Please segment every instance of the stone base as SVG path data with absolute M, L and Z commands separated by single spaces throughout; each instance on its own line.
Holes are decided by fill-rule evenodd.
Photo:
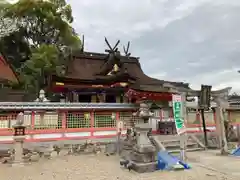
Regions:
M 25 135 L 21 136 L 13 136 L 14 141 L 17 142 L 22 142 L 26 139 Z
M 157 167 L 157 162 L 144 163 L 140 163 L 132 161 L 131 164 L 132 162 L 132 169 L 137 172 L 140 173 L 152 172 L 156 171 Z
M 156 148 L 151 144 L 147 144 L 149 145 L 145 145 L 139 146 L 137 145 L 133 147 L 133 150 L 140 153 L 152 153 L 156 152 Z
M 129 154 L 130 159 L 135 162 L 139 162 L 144 163 L 154 162 L 156 160 L 155 158 L 155 154 L 153 153 L 140 153 L 133 151 Z
M 11 165 L 11 167 L 24 167 L 25 163 L 21 162 L 13 162 Z

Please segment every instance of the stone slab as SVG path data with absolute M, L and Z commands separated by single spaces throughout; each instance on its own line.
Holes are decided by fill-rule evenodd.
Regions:
M 157 167 L 157 162 L 143 163 L 136 162 L 132 161 L 131 164 L 132 162 L 132 169 L 137 172 L 139 173 L 143 173 L 152 172 L 156 171 Z
M 145 153 L 143 154 L 139 153 L 132 151 L 134 152 L 131 152 L 129 156 L 132 161 L 146 163 L 152 162 L 156 160 L 155 157 L 155 153 Z
M 152 153 L 156 151 L 156 148 L 151 144 L 148 145 L 140 146 L 137 145 L 133 147 L 133 150 L 139 153 Z

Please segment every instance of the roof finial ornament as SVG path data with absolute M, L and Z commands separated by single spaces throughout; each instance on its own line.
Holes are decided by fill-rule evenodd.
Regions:
M 82 39 L 81 52 L 84 52 L 84 35 L 82 35 Z
M 124 51 L 125 55 L 126 56 L 128 57 L 132 54 L 128 52 L 129 50 L 130 45 L 130 41 L 128 41 L 127 47 L 126 49 L 124 45 L 123 48 Z
M 105 36 L 105 41 L 109 48 L 109 50 L 105 50 L 105 52 L 111 53 L 115 53 L 118 52 L 118 48 L 117 47 L 120 42 L 120 41 L 119 39 L 113 48 L 112 47 L 108 41 L 106 37 Z
M 110 48 L 104 51 L 108 53 L 104 59 L 105 59 L 105 63 L 100 67 L 100 72 L 97 74 L 102 75 L 110 74 L 108 73 L 114 68 L 115 64 L 119 67 L 121 67 L 121 61 L 120 63 L 121 56 L 120 52 L 119 52 L 117 47 L 120 42 L 120 40 L 117 41 L 114 47 L 111 46 L 106 37 L 105 36 L 105 41 L 107 45 Z

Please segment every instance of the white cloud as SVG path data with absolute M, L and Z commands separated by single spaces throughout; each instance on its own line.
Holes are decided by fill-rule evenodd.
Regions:
M 240 0 L 219 0 L 217 1 L 207 0 L 133 0 L 129 1 L 125 0 L 117 1 L 111 0 L 83 0 L 79 1 L 73 0 L 67 0 L 72 6 L 75 20 L 74 25 L 78 33 L 85 34 L 85 43 L 86 50 L 103 52 L 106 46 L 104 42 L 104 36 L 108 37 L 112 44 L 119 38 L 124 45 L 129 39 L 131 42 L 130 52 L 135 56 L 139 56 L 144 72 L 153 77 L 168 80 L 190 82 L 193 88 L 200 88 L 200 84 L 212 84 L 214 88 L 222 88 L 226 86 L 233 86 L 233 89 L 240 92 L 240 86 L 238 82 L 240 79 L 240 74 L 237 73 L 238 67 L 240 68 L 240 12 Z

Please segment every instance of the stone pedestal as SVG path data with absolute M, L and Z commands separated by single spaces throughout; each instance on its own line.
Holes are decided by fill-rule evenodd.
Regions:
M 22 166 L 23 164 L 23 143 L 25 139 L 25 136 L 14 136 L 14 149 L 15 151 L 14 156 L 14 160 L 12 166 Z
M 132 148 L 128 155 L 128 156 L 123 157 L 124 160 L 120 161 L 120 164 L 124 165 L 124 166 L 132 169 L 139 173 L 152 172 L 156 170 L 157 163 L 156 152 L 156 148 L 151 141 L 148 136 L 149 133 L 151 129 L 151 127 L 148 122 L 150 117 L 152 116 L 152 114 L 149 109 L 148 105 L 146 103 L 142 103 L 141 102 L 140 107 L 138 112 L 134 113 L 134 117 L 135 116 L 141 117 L 140 118 L 137 125 L 136 123 L 134 130 L 135 130 L 136 137 L 135 135 L 136 141 L 134 142 L 128 141 L 133 144 Z
M 151 142 L 147 135 L 151 128 L 148 123 L 145 123 L 141 124 L 137 124 L 135 128 L 137 136 L 136 137 L 136 144 L 133 148 L 133 150 L 130 154 L 130 158 L 132 162 L 132 169 L 140 173 L 148 172 L 152 172 L 156 170 L 156 164 L 157 164 L 156 160 L 157 160 L 155 155 L 156 149 Z
M 148 137 L 148 133 L 151 129 L 151 128 L 148 123 L 144 123 L 142 124 L 138 124 L 135 126 L 135 130 L 137 135 L 136 139 L 137 143 L 135 147 L 133 148 L 140 153 L 142 153 L 155 152 L 156 150 L 154 146 L 152 144 L 149 138 Z

